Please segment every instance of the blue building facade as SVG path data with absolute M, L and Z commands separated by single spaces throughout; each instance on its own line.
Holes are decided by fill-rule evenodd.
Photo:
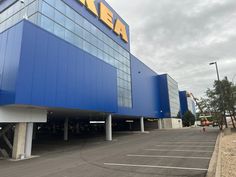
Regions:
M 180 106 L 181 110 L 181 116 L 183 116 L 188 110 L 187 94 L 187 92 L 185 91 L 180 91 L 179 94 L 180 102 L 181 108 Z
M 148 117 L 149 118 L 176 118 L 180 108 L 180 103 L 178 93 L 178 83 L 168 75 L 159 75 L 144 64 L 138 59 L 130 53 L 130 37 L 128 24 L 103 0 L 94 0 L 94 6 L 98 13 L 101 11 L 101 2 L 112 14 L 112 21 L 110 18 L 110 23 L 116 25 L 118 19 L 123 26 L 119 35 L 101 21 L 101 15 L 100 17 L 91 12 L 91 8 L 88 3 L 85 5 L 76 0 L 25 0 L 24 3 L 17 1 L 6 0 L 0 2 L 0 11 L 1 15 L 0 24 L 0 102 L 1 106 L 27 106 L 35 108 L 50 110 L 55 109 L 81 110 L 108 113 L 121 116 Z M 124 40 L 124 29 L 127 36 L 127 41 Z
M 179 107 L 181 108 L 180 111 L 181 114 L 179 115 L 183 116 L 187 111 L 191 111 L 192 113 L 192 114 L 196 116 L 196 108 L 195 103 L 193 99 L 190 94 L 186 91 L 179 91 L 179 95 L 180 103 L 181 106 Z
M 116 72 L 115 68 L 101 61 L 96 59 L 91 55 L 57 37 L 27 21 L 23 21 L 6 31 L 2 33 L 0 37 L 2 58 L 1 63 L 1 104 L 4 105 L 30 105 L 39 107 L 60 108 L 64 108 L 110 112 L 117 112 L 117 101 Z M 12 52 L 12 47 L 19 51 Z
M 167 74 L 163 74 L 158 76 L 159 86 L 159 90 L 160 94 L 159 98 L 161 103 L 160 109 L 161 114 L 160 117 L 163 118 L 177 118 L 178 114 L 180 110 L 180 104 L 178 87 L 178 83 L 172 78 Z

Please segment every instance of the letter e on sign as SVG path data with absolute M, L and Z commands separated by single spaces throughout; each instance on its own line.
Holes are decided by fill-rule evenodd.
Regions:
M 100 20 L 106 24 L 109 28 L 113 29 L 113 14 L 110 10 L 110 9 L 107 8 L 104 4 L 105 3 L 100 2 Z

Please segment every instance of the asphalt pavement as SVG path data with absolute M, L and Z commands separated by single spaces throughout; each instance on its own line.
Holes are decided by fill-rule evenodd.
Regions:
M 90 137 L 73 139 L 68 142 L 58 141 L 43 142 L 33 146 L 33 154 L 41 156 L 30 160 L 15 162 L 0 160 L 0 177 L 168 177 L 205 177 L 214 148 L 219 130 L 216 128 L 209 128 L 206 133 L 201 132 L 201 129 L 195 128 L 189 129 L 173 130 L 156 130 L 145 134 L 133 133 L 115 133 L 113 142 L 105 142 L 103 137 Z

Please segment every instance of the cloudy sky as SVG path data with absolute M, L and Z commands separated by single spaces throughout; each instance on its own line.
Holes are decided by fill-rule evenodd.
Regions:
M 230 81 L 236 73 L 236 0 L 144 0 L 106 0 L 127 22 L 130 26 L 131 38 L 131 49 L 133 54 L 158 73 L 169 73 L 174 79 L 178 81 L 180 90 L 187 90 L 193 93 L 198 97 L 204 95 L 205 90 L 211 86 L 216 78 L 216 74 L 214 66 L 209 66 L 209 62 L 217 61 L 219 68 L 221 77 L 227 76 Z

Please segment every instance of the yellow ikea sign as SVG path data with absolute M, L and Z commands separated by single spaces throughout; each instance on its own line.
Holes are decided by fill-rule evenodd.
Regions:
M 115 23 L 113 25 L 113 21 L 114 19 L 112 11 L 102 2 L 99 3 L 99 14 L 98 11 L 96 8 L 96 6 L 94 0 L 76 0 L 79 2 L 83 5 L 91 12 L 96 16 L 100 18 L 99 19 L 111 29 L 127 43 L 128 43 L 128 37 L 126 29 L 126 27 L 122 22 L 120 19 L 115 19 Z

